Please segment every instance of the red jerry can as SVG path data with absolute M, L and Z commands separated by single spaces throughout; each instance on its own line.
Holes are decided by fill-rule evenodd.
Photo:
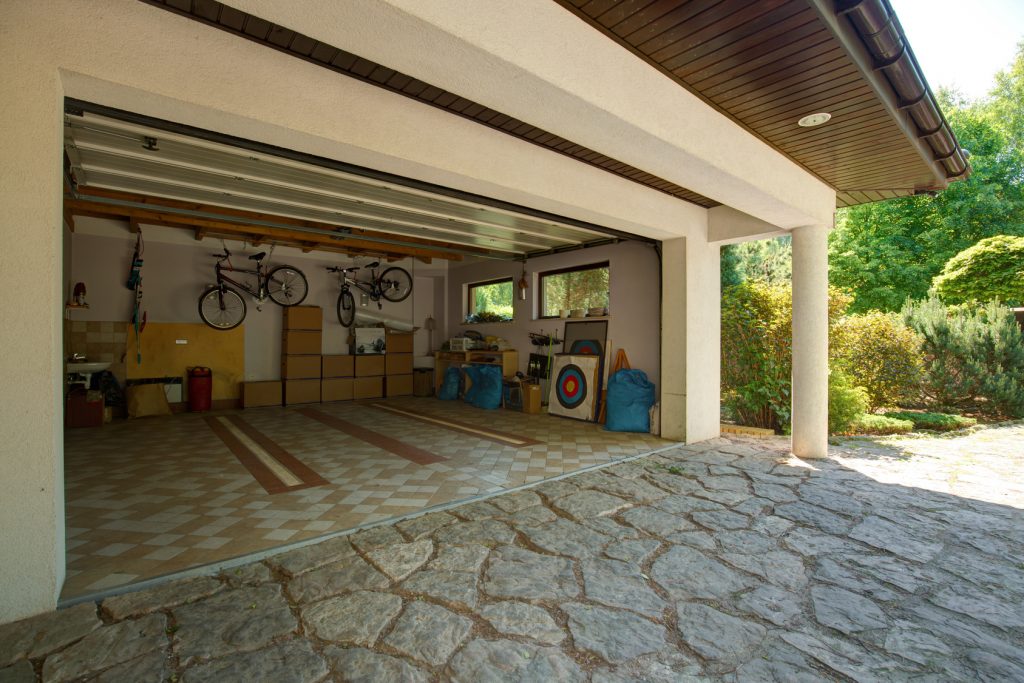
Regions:
M 196 366 L 188 369 L 188 403 L 190 412 L 210 411 L 212 402 L 212 370 L 207 367 Z

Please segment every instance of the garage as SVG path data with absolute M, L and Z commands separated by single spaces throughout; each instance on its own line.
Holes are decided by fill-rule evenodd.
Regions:
M 346 163 L 76 100 L 66 100 L 64 126 L 64 322 L 66 579 L 61 599 L 72 601 L 137 586 L 180 572 L 211 572 L 279 550 L 666 447 L 672 443 L 649 433 L 607 431 L 599 423 L 602 391 L 620 350 L 657 385 L 661 354 L 661 261 L 658 241 L 599 225 Z M 486 410 L 463 399 L 498 376 L 501 406 Z M 453 401 L 438 398 L 448 374 L 461 384 Z M 559 374 L 563 365 L 577 368 L 580 374 Z M 155 407 L 139 405 L 142 396 L 154 398 Z

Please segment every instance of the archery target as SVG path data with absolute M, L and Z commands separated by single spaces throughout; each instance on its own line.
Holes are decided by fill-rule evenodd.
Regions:
M 581 339 L 573 342 L 569 352 L 573 354 L 592 355 L 602 355 L 602 345 L 598 340 L 588 339 Z
M 594 419 L 596 381 L 598 364 L 598 356 L 589 355 L 560 354 L 554 357 L 549 401 L 549 414 L 557 415 L 590 421 Z

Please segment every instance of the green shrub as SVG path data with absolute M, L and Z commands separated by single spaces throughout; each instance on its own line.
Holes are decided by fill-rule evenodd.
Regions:
M 736 417 L 739 424 L 777 430 L 783 430 L 790 420 L 791 358 L 791 295 L 788 287 L 766 285 L 758 283 L 745 283 L 724 289 L 722 300 L 722 391 L 724 404 Z
M 860 386 L 856 386 L 851 378 L 841 370 L 832 370 L 829 376 L 829 409 L 828 416 L 830 433 L 844 433 L 849 431 L 850 426 L 856 417 L 867 412 L 868 400 L 867 390 Z
M 789 428 L 791 411 L 792 337 L 791 330 L 792 302 L 790 285 L 769 285 L 761 282 L 749 281 L 741 284 L 724 288 L 722 298 L 722 362 L 721 379 L 723 403 L 727 411 L 735 415 L 738 424 L 785 431 Z M 829 289 L 829 319 L 832 324 L 843 314 L 851 298 L 838 290 Z
M 869 409 L 873 410 L 916 402 L 920 395 L 920 385 L 923 375 L 922 338 L 895 314 L 879 312 L 845 316 L 838 321 L 832 330 L 831 343 L 833 365 L 849 375 L 853 383 L 866 389 Z
M 912 421 L 916 430 L 951 431 L 977 425 L 977 419 L 947 413 L 913 412 L 887 412 L 886 417 Z
M 883 435 L 908 433 L 914 429 L 913 421 L 893 418 L 883 415 L 866 413 L 859 416 L 852 421 L 850 429 L 851 433 L 860 434 Z
M 941 409 L 976 409 L 988 415 L 1016 418 L 1024 417 L 1024 337 L 1010 309 L 994 301 L 984 305 L 947 307 L 934 295 L 927 299 L 906 305 L 903 312 L 904 320 L 922 336 L 925 367 L 924 394 L 928 405 Z

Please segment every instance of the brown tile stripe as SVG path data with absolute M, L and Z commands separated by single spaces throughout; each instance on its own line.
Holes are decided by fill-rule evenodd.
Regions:
M 424 413 L 394 406 L 377 403 L 373 407 L 410 418 L 418 421 L 490 441 L 498 444 L 519 447 L 538 445 L 544 443 L 536 440 L 492 429 L 454 420 L 450 418 L 428 413 Z
M 303 415 L 381 449 L 392 453 L 419 465 L 423 465 L 442 462 L 448 459 L 410 445 L 379 433 L 311 408 L 306 408 L 297 411 Z
M 206 416 L 204 419 L 209 427 L 225 444 L 242 464 L 269 494 L 273 494 L 303 489 L 328 484 L 326 480 L 270 439 L 248 424 L 243 418 L 236 416 L 226 417 L 231 423 L 299 479 L 302 483 L 289 486 L 284 482 L 247 447 L 215 416 Z

